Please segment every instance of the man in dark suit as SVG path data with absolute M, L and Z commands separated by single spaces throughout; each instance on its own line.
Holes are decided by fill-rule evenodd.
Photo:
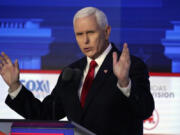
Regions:
M 0 72 L 3 78 L 10 88 L 8 97 L 7 97 L 6 102 L 11 108 L 23 116 L 27 119 L 48 120 L 54 119 L 58 120 L 66 116 L 68 119 L 76 122 L 99 135 L 111 135 L 115 134 L 120 135 L 143 135 L 143 120 L 144 120 L 151 116 L 154 108 L 154 101 L 150 91 L 149 77 L 146 65 L 138 58 L 134 56 L 130 56 L 128 47 L 126 43 L 124 44 L 122 52 L 120 52 L 116 49 L 115 45 L 109 42 L 109 37 L 111 29 L 107 21 L 105 14 L 97 8 L 87 7 L 77 12 L 74 18 L 73 25 L 74 23 L 74 30 L 77 42 L 85 57 L 84 57 L 68 66 L 72 69 L 79 69 L 82 73 L 81 77 L 78 72 L 74 72 L 73 77 L 66 81 L 63 80 L 63 72 L 59 78 L 57 84 L 51 94 L 45 98 L 42 102 L 35 98 L 32 93 L 19 83 L 19 69 L 17 59 L 14 64 L 13 64 L 6 54 L 2 53 L 0 57 L 1 62 L 0 67 Z

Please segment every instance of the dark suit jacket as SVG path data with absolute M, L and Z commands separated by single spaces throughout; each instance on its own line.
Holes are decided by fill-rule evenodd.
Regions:
M 112 61 L 112 52 L 116 51 L 120 54 L 113 44 L 112 49 L 105 59 L 96 76 L 94 80 L 91 88 L 87 96 L 84 109 L 82 109 L 80 103 L 78 95 L 79 81 L 75 79 L 65 83 L 62 83 L 62 76 L 59 77 L 57 84 L 52 93 L 48 96 L 41 102 L 33 96 L 33 94 L 24 87 L 22 89 L 16 98 L 13 101 L 8 95 L 6 102 L 11 108 L 27 119 L 46 120 L 59 119 L 65 116 L 70 120 L 74 121 L 78 123 L 99 135 L 143 135 L 143 120 L 151 116 L 154 108 L 154 101 L 150 91 L 149 75 L 145 64 L 137 57 L 131 56 L 131 65 L 129 75 L 132 83 L 131 88 L 131 93 L 129 98 L 123 95 L 123 93 L 118 89 L 117 84 L 117 79 L 113 72 Z M 81 59 L 70 65 L 71 68 L 79 68 L 83 72 L 87 62 L 85 57 Z M 109 71 L 106 73 L 103 71 L 105 70 Z

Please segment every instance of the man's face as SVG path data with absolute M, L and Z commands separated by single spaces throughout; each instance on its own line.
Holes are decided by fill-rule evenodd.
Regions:
M 85 55 L 93 59 L 95 59 L 107 48 L 108 44 L 108 40 L 110 32 L 110 27 L 108 26 L 104 29 L 103 29 L 97 24 L 96 17 L 93 15 L 91 15 L 91 16 L 79 18 L 76 19 L 74 25 L 74 30 L 77 42 L 80 48 L 84 55 Z

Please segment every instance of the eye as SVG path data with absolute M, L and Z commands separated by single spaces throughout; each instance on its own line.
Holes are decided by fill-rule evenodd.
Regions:
M 80 36 L 84 33 L 79 32 L 75 34 L 77 35 L 75 36 Z

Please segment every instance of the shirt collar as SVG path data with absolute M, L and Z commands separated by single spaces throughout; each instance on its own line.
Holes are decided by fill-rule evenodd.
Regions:
M 98 66 L 101 66 L 105 58 L 110 51 L 112 47 L 111 43 L 110 42 L 108 46 L 103 53 L 97 58 L 95 60 Z M 87 63 L 89 66 L 89 62 L 90 63 L 92 59 L 88 57 L 87 58 Z

